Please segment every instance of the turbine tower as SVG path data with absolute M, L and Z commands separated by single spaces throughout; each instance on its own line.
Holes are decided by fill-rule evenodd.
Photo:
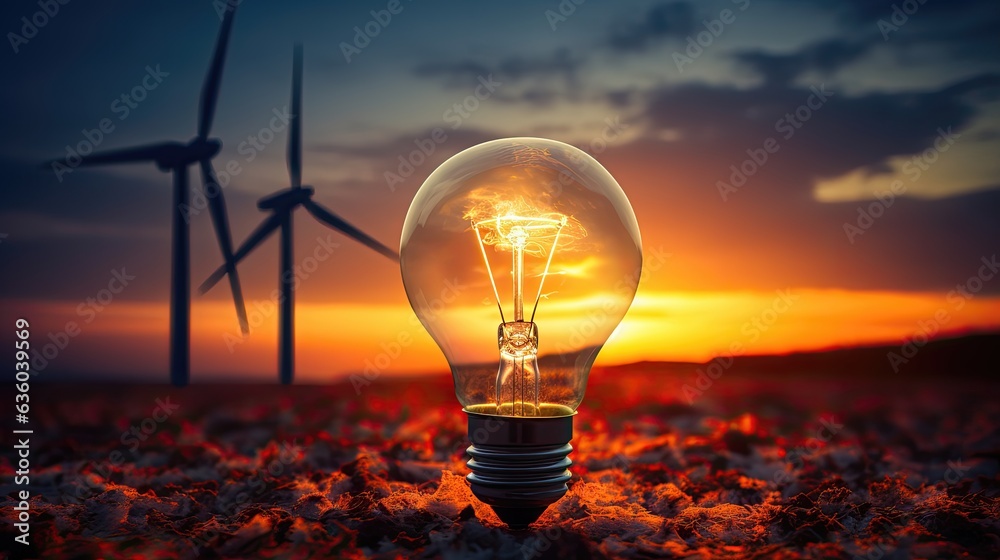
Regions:
M 339 231 L 393 260 L 398 261 L 398 254 L 350 224 L 340 217 L 312 200 L 315 189 L 301 184 L 301 109 L 302 83 L 302 48 L 300 44 L 295 44 L 293 62 L 291 123 L 288 140 L 287 162 L 291 186 L 260 199 L 257 208 L 271 212 L 240 246 L 234 254 L 234 260 L 238 263 L 276 230 L 280 228 L 280 256 L 279 281 L 281 292 L 279 327 L 279 377 L 282 384 L 291 384 L 294 373 L 294 345 L 293 246 L 292 214 L 300 206 L 304 207 L 314 218 L 331 228 Z M 199 288 L 201 294 L 206 293 L 227 274 L 232 274 L 232 268 L 224 265 L 214 271 Z
M 82 157 L 80 166 L 153 162 L 162 172 L 173 172 L 172 245 L 171 292 L 170 313 L 170 372 L 173 385 L 182 386 L 189 382 L 190 372 L 190 237 L 187 212 L 189 207 L 188 167 L 195 164 L 200 166 L 204 191 L 208 201 L 215 231 L 225 263 L 240 325 L 244 333 L 250 332 L 240 282 L 233 255 L 232 242 L 224 198 L 211 161 L 221 149 L 221 141 L 209 136 L 215 112 L 228 42 L 237 6 L 231 5 L 227 9 L 222 22 L 213 57 L 201 91 L 197 135 L 187 143 L 170 141 L 98 153 Z

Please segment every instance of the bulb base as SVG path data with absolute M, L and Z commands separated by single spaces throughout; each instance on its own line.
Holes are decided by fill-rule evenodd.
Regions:
M 467 463 L 471 472 L 467 477 L 474 495 L 481 501 L 491 506 L 495 513 L 512 529 L 523 529 L 538 519 L 547 508 L 566 494 L 571 474 L 568 468 L 572 463 L 568 456 L 572 450 L 573 416 L 543 417 L 513 417 L 482 414 L 465 410 L 468 417 L 468 432 L 471 446 L 466 450 L 471 458 Z

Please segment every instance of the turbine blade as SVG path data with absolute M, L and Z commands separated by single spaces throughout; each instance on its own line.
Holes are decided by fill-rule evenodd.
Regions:
M 249 325 L 239 277 L 234 257 L 229 223 L 222 189 L 218 182 L 214 169 L 209 160 L 200 160 L 205 195 L 208 200 L 214 227 L 224 259 L 224 266 L 228 275 L 236 309 L 241 328 L 244 333 L 249 333 Z
M 159 158 L 168 154 L 168 150 L 175 148 L 174 143 L 159 143 L 129 148 L 100 152 L 81 157 L 79 166 L 155 161 Z M 63 159 L 47 161 L 46 165 L 57 163 L 66 164 Z
M 201 94 L 199 110 L 198 137 L 207 139 L 213 121 L 229 38 L 237 5 L 228 1 L 216 45 L 214 54 Z
M 302 204 L 315 218 L 333 228 L 338 230 L 392 260 L 398 261 L 399 257 L 398 253 L 390 249 L 323 207 L 311 200 L 306 200 Z
M 294 50 L 291 118 L 291 122 L 288 140 L 288 150 L 287 154 L 288 168 L 292 187 L 297 188 L 301 186 L 301 168 L 302 164 L 301 147 L 301 108 L 302 86 L 302 44 L 296 44 Z
M 281 225 L 282 219 L 282 213 L 272 213 L 255 229 L 234 253 L 234 262 L 238 263 L 252 251 Z M 204 295 L 227 274 L 227 266 L 223 264 L 212 273 L 199 287 L 199 293 Z

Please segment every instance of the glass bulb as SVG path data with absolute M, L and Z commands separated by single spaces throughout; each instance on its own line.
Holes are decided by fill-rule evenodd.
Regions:
M 405 218 L 399 255 L 406 294 L 418 318 L 447 357 L 454 379 L 457 398 L 468 412 L 519 417 L 572 416 L 583 399 L 588 376 L 595 357 L 627 311 L 637 288 L 642 259 L 640 235 L 635 215 L 621 187 L 597 161 L 579 149 L 557 141 L 537 138 L 510 138 L 486 142 L 458 153 L 435 170 L 418 190 Z

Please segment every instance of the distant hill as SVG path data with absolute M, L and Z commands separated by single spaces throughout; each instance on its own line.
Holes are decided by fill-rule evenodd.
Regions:
M 842 348 L 809 352 L 799 352 L 782 355 L 746 355 L 736 357 L 726 369 L 726 373 L 837 375 L 848 377 L 857 375 L 886 377 L 942 376 L 1000 379 L 1000 333 L 988 333 L 932 340 L 921 347 L 898 344 Z M 603 368 L 611 370 L 621 367 L 631 369 L 683 369 L 683 365 L 675 362 L 644 362 L 636 364 Z M 717 357 L 714 361 L 728 362 Z
M 900 343 L 871 346 L 863 346 L 776 355 L 739 355 L 725 370 L 726 374 L 771 375 L 795 375 L 800 374 L 842 376 L 876 376 L 882 379 L 917 377 L 947 377 L 1000 380 L 1000 333 L 979 333 L 956 337 L 935 339 L 921 347 L 903 348 Z M 627 364 L 595 366 L 594 371 L 637 375 L 686 375 L 711 363 L 664 361 L 646 361 Z M 94 381 L 159 384 L 166 381 L 166 374 L 155 378 L 136 376 L 112 376 L 99 372 L 67 373 L 47 372 L 36 381 L 45 382 L 67 382 Z M 244 383 L 256 384 L 262 381 L 243 381 L 237 374 L 199 377 L 199 382 Z M 567 367 L 560 355 L 544 355 L 538 358 L 540 367 Z M 448 379 L 446 370 L 406 374 L 408 378 Z M 496 372 L 496 362 L 478 364 L 485 371 Z M 330 378 L 331 383 L 347 382 L 350 373 Z M 894 362 L 890 362 L 890 353 L 895 353 Z M 396 377 L 388 374 L 385 379 Z

